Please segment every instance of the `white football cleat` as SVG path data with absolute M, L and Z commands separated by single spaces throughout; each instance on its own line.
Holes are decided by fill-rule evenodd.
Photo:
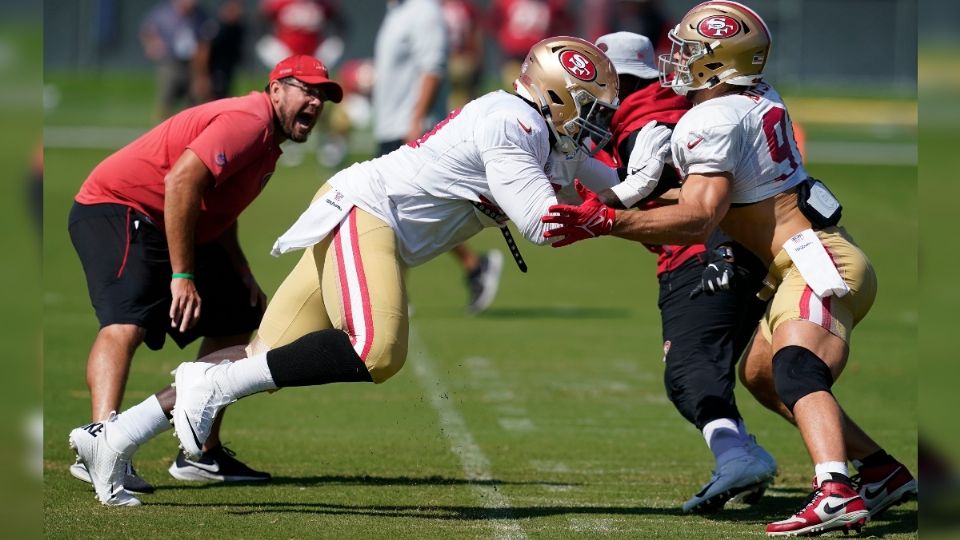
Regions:
M 106 441 L 106 431 L 117 416 L 113 415 L 108 421 L 94 423 L 72 430 L 69 436 L 69 446 L 76 451 L 79 461 L 85 465 L 95 489 L 97 499 L 105 506 L 138 506 L 142 503 L 123 488 L 123 479 L 126 474 L 129 461 L 135 447 L 125 454 L 114 450 Z
M 710 481 L 697 493 L 682 505 L 682 510 L 687 513 L 708 513 L 719 511 L 729 500 L 742 494 L 750 502 L 755 502 L 773 479 L 776 473 L 776 465 L 772 457 L 760 447 L 748 448 L 748 453 L 740 457 L 726 461 L 715 470 Z M 760 448 L 759 452 L 754 448 Z
M 212 378 L 221 365 L 203 362 L 184 362 L 174 372 L 175 377 L 176 399 L 172 417 L 176 434 L 187 457 L 195 461 L 200 459 L 203 444 L 209 436 L 215 418 L 220 409 L 230 403 L 236 401 L 235 397 L 225 394 Z

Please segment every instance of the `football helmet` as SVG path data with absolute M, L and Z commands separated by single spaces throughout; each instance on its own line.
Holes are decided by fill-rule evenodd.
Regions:
M 556 140 L 555 149 L 566 155 L 573 155 L 582 147 L 590 154 L 603 147 L 611 139 L 610 122 L 618 106 L 618 77 L 612 62 L 593 43 L 574 37 L 560 36 L 545 39 L 534 45 L 523 62 L 515 87 L 518 94 L 536 105 Z
M 668 34 L 672 44 L 670 53 L 659 57 L 661 85 L 672 88 L 679 95 L 686 95 L 688 91 L 711 88 L 721 83 L 750 86 L 760 82 L 771 44 L 770 32 L 766 24 L 756 12 L 738 2 L 723 0 L 715 0 L 701 3 L 691 9 Z M 673 78 L 669 76 L 672 67 Z

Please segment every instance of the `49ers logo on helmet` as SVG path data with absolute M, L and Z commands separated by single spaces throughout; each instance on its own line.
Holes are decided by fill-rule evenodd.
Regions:
M 592 61 L 576 50 L 568 49 L 560 53 L 560 62 L 566 71 L 578 79 L 584 81 L 593 81 L 597 75 L 597 71 Z
M 705 37 L 721 39 L 730 37 L 736 35 L 740 29 L 740 24 L 734 19 L 725 15 L 713 15 L 700 21 L 697 28 L 698 32 Z

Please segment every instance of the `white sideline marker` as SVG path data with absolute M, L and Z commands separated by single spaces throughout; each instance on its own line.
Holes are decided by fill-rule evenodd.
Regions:
M 489 460 L 477 444 L 453 402 L 448 398 L 449 394 L 436 372 L 433 360 L 411 324 L 409 332 L 410 353 L 409 360 L 418 381 L 438 415 L 445 436 L 449 441 L 452 452 L 459 458 L 466 478 L 480 495 L 486 508 L 508 509 L 512 507 L 509 498 L 491 484 L 492 476 Z M 501 519 L 490 519 L 495 529 L 495 537 L 503 539 L 526 539 L 527 535 L 516 521 L 517 517 L 507 510 Z

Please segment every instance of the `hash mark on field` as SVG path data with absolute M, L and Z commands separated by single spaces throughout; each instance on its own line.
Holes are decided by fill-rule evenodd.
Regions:
M 502 428 L 507 431 L 520 432 L 527 432 L 534 431 L 535 427 L 532 421 L 528 418 L 499 418 L 498 421 Z
M 524 531 L 516 521 L 517 517 L 511 510 L 511 502 L 498 488 L 492 477 L 490 462 L 474 439 L 465 422 L 452 400 L 441 397 L 449 394 L 436 372 L 434 362 L 412 326 L 409 332 L 409 340 L 411 352 L 418 350 L 419 354 L 411 354 L 414 373 L 424 392 L 429 398 L 432 406 L 438 414 L 443 434 L 448 440 L 452 452 L 459 458 L 466 478 L 472 487 L 479 495 L 485 507 L 503 510 L 502 512 L 491 512 L 488 520 L 495 529 L 495 538 L 523 539 L 527 537 Z

